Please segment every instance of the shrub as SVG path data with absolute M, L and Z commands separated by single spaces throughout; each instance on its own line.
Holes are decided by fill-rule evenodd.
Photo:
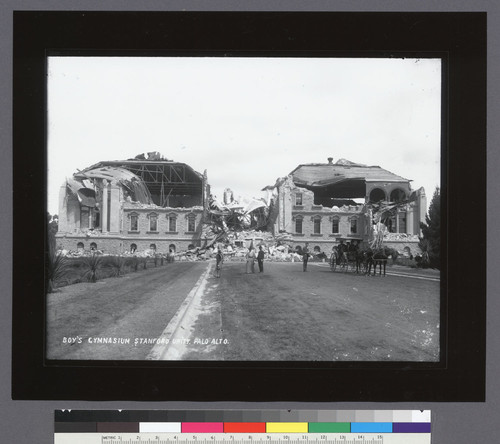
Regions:
M 429 207 L 429 211 L 425 218 L 427 222 L 419 224 L 422 231 L 422 236 L 420 239 L 419 246 L 422 252 L 422 266 L 425 267 L 440 268 L 440 237 L 441 233 L 440 220 L 440 190 L 438 186 L 435 191 Z
M 46 269 L 47 273 L 47 292 L 52 293 L 59 283 L 65 279 L 67 279 L 70 272 L 69 264 L 67 258 L 57 252 L 56 247 L 55 233 L 50 230 L 48 237 L 48 245 Z
M 427 268 L 431 266 L 430 254 L 431 248 L 431 243 L 428 239 L 422 238 L 421 238 L 419 242 L 419 247 L 423 254 L 418 256 L 417 265 L 423 268 Z
M 69 271 L 68 261 L 66 257 L 54 251 L 49 251 L 53 249 L 49 249 L 47 264 L 47 275 L 48 285 L 47 290 L 49 293 L 53 292 L 57 285 L 61 281 L 68 277 Z
M 101 268 L 102 264 L 102 257 L 96 254 L 92 254 L 91 256 L 82 257 L 82 263 L 85 270 L 84 272 L 84 276 L 88 281 L 93 283 L 97 282 L 97 271 Z
M 109 259 L 109 264 L 113 269 L 116 277 L 118 277 L 122 275 L 125 264 L 125 258 L 122 256 L 110 256 Z

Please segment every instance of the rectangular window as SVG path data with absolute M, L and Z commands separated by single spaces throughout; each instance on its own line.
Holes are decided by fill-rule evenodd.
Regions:
M 169 231 L 172 232 L 176 232 L 176 217 L 174 216 L 169 216 Z
M 357 232 L 357 219 L 351 219 L 350 227 L 350 231 L 352 234 L 356 234 Z
M 406 212 L 402 212 L 398 214 L 398 232 L 401 233 L 406 233 L 407 229 L 406 222 Z
M 314 234 L 321 234 L 321 218 L 317 217 L 314 220 Z
M 138 216 L 136 215 L 131 215 L 130 218 L 130 231 L 138 231 Z
M 391 216 L 388 220 L 388 224 L 387 226 L 388 230 L 390 233 L 394 233 L 397 232 L 397 221 L 396 216 Z
M 295 205 L 298 206 L 302 206 L 303 204 L 302 197 L 302 193 L 296 193 L 295 196 Z
M 332 234 L 338 234 L 339 232 L 339 220 L 337 219 L 333 219 L 332 222 Z
M 150 217 L 150 231 L 152 232 L 156 232 L 157 230 L 157 216 L 153 215 L 151 216 Z
M 83 229 L 88 229 L 89 227 L 89 221 L 90 215 L 89 208 L 87 207 L 83 207 L 81 208 L 80 217 L 80 228 Z
M 298 234 L 302 234 L 302 218 L 297 218 L 295 222 L 295 232 Z
M 194 232 L 195 230 L 195 217 L 189 217 L 188 220 L 188 232 Z

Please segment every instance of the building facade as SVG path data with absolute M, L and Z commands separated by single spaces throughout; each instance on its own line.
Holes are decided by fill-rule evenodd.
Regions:
M 56 240 L 57 246 L 61 249 L 72 251 L 79 250 L 96 250 L 112 254 L 148 252 L 166 253 L 200 246 L 202 226 L 206 212 L 209 190 L 206 173 L 202 175 L 185 164 L 164 159 L 156 152 L 123 161 L 104 161 L 76 173 L 61 185 L 59 200 L 59 225 Z
M 385 244 L 403 253 L 414 254 L 418 253 L 418 237 L 420 233 L 420 225 L 425 219 L 427 204 L 424 189 L 412 190 L 409 180 L 394 174 L 377 166 L 370 166 L 359 164 L 342 159 L 334 164 L 331 157 L 326 164 L 308 164 L 300 165 L 285 178 L 278 179 L 274 188 L 270 212 L 273 233 L 291 233 L 294 245 L 302 245 L 307 242 L 312 250 L 328 252 L 341 242 L 350 242 L 357 241 L 362 244 L 369 245 L 375 237 L 378 231 L 382 230 Z

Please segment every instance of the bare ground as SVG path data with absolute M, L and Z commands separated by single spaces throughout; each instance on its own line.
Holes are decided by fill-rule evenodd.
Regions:
M 223 338 L 225 342 L 213 347 L 192 344 L 183 359 L 311 361 L 437 361 L 439 357 L 439 283 L 424 276 L 436 278 L 436 273 L 421 272 L 425 278 L 411 278 L 404 276 L 369 277 L 348 273 L 332 273 L 324 264 L 310 264 L 308 273 L 301 272 L 301 264 L 281 263 L 267 263 L 264 274 L 245 275 L 243 264 L 230 263 L 225 265 L 220 280 L 212 278 L 212 286 L 205 296 L 205 304 L 215 307 L 212 313 L 205 313 L 198 318 L 195 336 L 201 339 Z M 399 275 L 406 271 L 396 270 Z
M 326 264 L 309 264 L 309 272 L 303 273 L 301 263 L 265 263 L 265 273 L 245 274 L 245 263 L 224 263 L 221 278 L 209 277 L 200 301 L 187 318 L 195 321 L 177 331 L 176 338 L 186 342 L 180 360 L 337 361 L 437 361 L 439 357 L 439 273 L 391 267 L 387 277 L 367 277 L 351 273 L 331 272 Z M 207 267 L 207 262 L 173 264 L 91 284 L 79 284 L 63 288 L 61 292 L 49 295 L 47 308 L 48 342 L 48 357 L 52 359 L 109 359 L 143 360 L 154 346 L 147 339 L 159 337 Z M 98 338 L 129 339 L 129 343 L 95 344 Z

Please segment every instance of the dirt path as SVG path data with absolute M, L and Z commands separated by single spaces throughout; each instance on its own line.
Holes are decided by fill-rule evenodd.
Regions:
M 204 305 L 212 308 L 198 317 L 191 340 L 183 359 L 251 360 L 358 361 L 436 361 L 439 357 L 439 283 L 433 275 L 426 279 L 415 279 L 410 276 L 393 275 L 385 277 L 368 277 L 342 273 L 332 273 L 328 267 L 311 265 L 307 273 L 301 272 L 301 264 L 267 263 L 265 274 L 246 275 L 242 263 L 227 263 L 224 268 L 221 280 L 211 280 L 211 286 L 204 296 Z M 194 338 L 205 342 L 195 343 Z
M 78 284 L 62 288 L 60 292 L 48 295 L 47 308 L 47 355 L 48 359 L 121 360 L 132 360 L 145 358 L 188 294 L 208 264 L 203 262 L 177 263 L 132 273 L 119 278 L 112 278 L 100 281 L 94 284 L 86 283 Z
M 220 279 L 208 274 L 209 264 L 205 262 L 178 263 L 92 284 L 80 284 L 65 288 L 59 293 L 48 295 L 48 357 L 54 359 L 142 360 L 147 359 L 241 361 L 436 361 L 439 357 L 439 282 L 437 273 L 407 273 L 403 270 L 390 270 L 387 277 L 369 277 L 346 273 L 332 273 L 326 264 L 310 264 L 308 273 L 302 273 L 302 263 L 265 263 L 265 273 L 246 275 L 243 263 L 225 263 Z M 162 346 L 162 338 L 177 340 L 176 346 Z

